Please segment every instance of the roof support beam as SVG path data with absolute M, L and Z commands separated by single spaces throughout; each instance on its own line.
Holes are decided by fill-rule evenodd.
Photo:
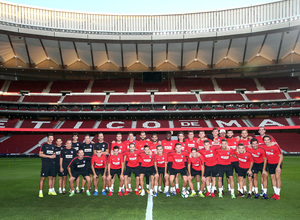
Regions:
M 211 59 L 210 68 L 213 68 L 214 57 L 215 43 L 218 41 L 216 40 L 213 41 L 212 52 Z
M 78 61 L 80 58 L 78 54 L 77 48 L 75 42 L 73 40 L 73 45 L 77 58 Z
M 265 43 L 266 39 L 268 35 L 267 33 L 264 38 L 261 46 L 258 52 L 258 54 L 260 54 Z
M 61 45 L 60 41 L 58 41 L 58 45 L 60 57 L 62 68 L 63 69 L 65 69 L 64 62 L 63 63 L 63 58 L 62 54 Z
M 124 63 L 124 58 L 123 49 L 123 45 L 121 42 L 121 60 L 122 68 L 121 66 L 122 70 L 123 72 L 125 70 Z
M 168 61 L 168 49 L 169 45 L 170 44 L 166 43 L 166 61 Z
M 138 50 L 138 44 L 136 44 L 136 61 L 139 61 Z
M 183 54 L 184 48 L 184 44 L 182 41 L 181 48 L 181 63 L 180 70 L 183 70 Z
M 90 48 L 91 58 L 92 66 L 92 70 L 95 70 L 94 58 L 93 51 L 92 42 L 87 43 L 89 44 Z
M 153 71 L 154 70 L 153 61 L 153 43 L 151 43 L 151 70 Z
M 109 60 L 109 55 L 108 50 L 107 43 L 104 43 L 106 54 L 108 62 L 110 59 Z
M 197 59 L 199 51 L 200 45 L 200 41 L 198 41 L 197 44 L 196 52 L 195 57 L 195 59 Z
M 28 47 L 27 41 L 25 37 L 23 39 L 24 41 L 26 52 L 28 60 L 29 66 L 31 69 L 33 67 L 31 61 L 29 52 Z
M 49 58 L 48 54 L 46 50 L 43 42 L 41 38 L 39 38 L 40 43 L 45 54 L 47 58 Z
M 232 42 L 232 38 L 231 38 L 229 43 L 227 51 L 225 57 L 227 57 L 229 53 L 231 46 Z
M 278 64 L 279 60 L 279 58 L 281 50 L 283 40 L 284 34 L 284 32 L 282 32 L 282 33 L 279 46 L 276 60 L 276 64 Z
M 296 40 L 293 47 L 293 51 L 294 51 L 297 45 L 297 43 L 299 39 L 300 34 L 300 30 L 299 29 L 298 34 Z
M 246 65 L 245 64 L 245 60 L 247 49 L 248 41 L 248 37 L 246 37 L 245 42 L 244 51 L 243 55 L 242 66 Z
M 14 56 L 16 56 L 15 50 L 13 45 L 12 42 L 10 35 L 7 35 L 11 48 L 13 52 Z

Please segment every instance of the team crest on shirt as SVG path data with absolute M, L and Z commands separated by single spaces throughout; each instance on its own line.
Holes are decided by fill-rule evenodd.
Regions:
M 151 158 L 151 155 L 148 157 Z
M 236 142 L 233 143 L 236 144 Z
M 183 158 L 183 155 L 180 156 Z
M 259 155 L 260 155 L 260 152 L 256 153 Z
M 120 158 L 117 158 L 117 160 L 120 160 Z
M 136 156 L 136 154 L 133 155 Z
M 212 150 L 209 151 L 212 152 Z
M 273 149 L 270 149 L 270 151 L 273 151 Z
M 162 160 L 164 160 L 164 157 L 162 157 Z
M 247 156 L 245 156 L 245 159 L 247 159 Z
M 169 143 L 172 145 L 174 143 Z
M 73 154 L 73 151 L 70 152 Z
M 82 162 L 85 163 L 85 160 Z
M 195 141 L 192 142 L 195 143 Z
M 100 161 L 103 162 L 103 160 Z
M 226 153 L 229 155 L 229 152 Z

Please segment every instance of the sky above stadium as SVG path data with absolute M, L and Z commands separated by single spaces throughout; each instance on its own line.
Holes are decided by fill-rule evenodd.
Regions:
M 231 8 L 254 5 L 264 3 L 273 2 L 270 0 L 231 0 L 227 1 L 223 0 L 186 0 L 182 1 L 166 0 L 147 0 L 149 1 L 141 0 L 111 0 L 107 1 L 101 0 L 86 0 L 82 1 L 66 0 L 53 0 L 49 1 L 43 0 L 38 1 L 36 0 L 11 0 L 7 1 L 10 2 L 48 8 L 79 11 L 115 14 L 154 14 L 177 13 L 182 13 L 195 12 L 215 10 Z

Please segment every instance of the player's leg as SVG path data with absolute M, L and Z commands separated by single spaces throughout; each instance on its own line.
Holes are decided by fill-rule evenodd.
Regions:
M 259 198 L 258 189 L 258 173 L 253 173 L 253 183 L 255 194 L 255 198 L 258 199 Z
M 112 176 L 111 175 L 107 175 L 106 180 L 108 184 L 109 190 L 110 188 L 108 196 L 111 196 L 112 194 L 111 185 L 112 187 Z
M 150 185 L 150 195 L 155 195 L 153 194 L 154 182 L 154 175 L 150 175 L 150 182 L 151 180 Z M 157 195 L 157 190 L 156 192 L 156 197 Z
M 229 194 L 231 194 L 231 198 L 234 199 L 235 199 L 234 186 L 234 180 L 233 175 L 230 175 L 229 178 L 230 185 L 231 189 L 231 193 Z
M 90 193 L 91 184 L 91 180 L 90 175 L 87 175 L 83 178 L 85 178 L 87 186 L 86 192 L 87 196 L 88 196 L 92 195 Z
M 243 176 L 239 176 L 238 178 L 238 182 L 240 185 L 241 187 L 243 184 L 244 180 Z M 244 196 L 243 189 L 244 188 L 240 188 L 239 192 L 238 197 L 243 197 Z
M 63 190 L 63 194 L 67 193 L 66 192 L 66 188 L 67 176 L 64 175 L 62 178 L 63 178 L 62 183 Z
M 80 178 L 77 178 L 76 181 L 76 193 L 80 193 L 80 187 L 79 189 L 80 183 Z
M 146 188 L 148 194 L 149 192 L 149 175 L 145 175 L 146 183 Z
M 139 195 L 139 189 L 138 189 L 140 182 L 140 174 L 138 175 L 136 175 L 135 178 L 136 181 L 135 192 L 136 195 Z
M 177 174 L 175 179 L 175 183 L 176 193 L 180 193 L 179 184 L 179 174 Z
M 204 191 L 205 186 L 206 178 L 204 177 L 203 181 L 200 174 L 199 176 L 199 179 L 201 179 L 201 183 L 200 187 L 199 194 L 200 197 L 204 197 L 203 193 Z
M 84 192 L 85 190 L 85 186 L 86 182 L 85 178 L 82 178 L 82 187 L 80 192 Z
M 60 174 L 59 176 L 59 193 L 63 193 L 62 189 L 63 187 L 63 183 L 62 185 L 63 179 L 63 178 Z
M 138 179 L 140 179 L 139 183 L 140 181 L 141 191 L 140 195 L 143 196 L 145 195 L 144 184 L 144 175 L 145 177 L 144 173 L 140 173 L 140 178 Z
M 154 193 L 157 193 L 158 186 L 159 184 L 160 174 L 155 174 L 154 177 Z
M 99 179 L 99 175 L 94 175 L 93 179 L 94 185 L 94 189 L 95 193 L 94 191 L 94 196 L 97 196 L 98 194 L 98 187 Z
M 194 176 L 190 175 L 189 175 L 187 179 L 189 184 L 190 190 L 191 188 L 191 193 L 189 197 L 196 197 L 196 193 L 194 189 L 194 185 L 193 185 L 192 181 L 194 178 Z
M 162 192 L 162 187 L 161 189 L 162 185 L 162 180 L 164 180 L 163 174 L 161 174 L 159 175 L 158 186 L 158 191 L 161 192 Z M 164 185 L 165 187 L 165 183 L 164 181 Z
M 196 175 L 197 191 L 200 191 L 200 187 L 201 185 L 200 180 L 200 176 L 198 175 Z
M 250 199 L 251 197 L 253 184 L 253 180 L 252 176 L 248 175 L 248 187 L 249 187 L 247 199 Z
M 276 169 L 275 172 L 275 177 L 276 181 L 277 193 L 276 191 L 277 196 L 276 199 L 278 200 L 280 199 L 281 183 L 281 169 L 279 170 Z
M 164 192 L 168 198 L 170 196 L 169 193 L 169 174 L 167 173 L 165 173 L 164 178 Z

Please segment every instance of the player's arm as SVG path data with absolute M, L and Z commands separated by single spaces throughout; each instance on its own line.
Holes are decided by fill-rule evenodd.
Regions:
M 157 162 L 154 162 L 154 165 L 155 169 L 157 175 L 158 173 Z
M 168 162 L 167 160 L 165 163 L 165 174 L 167 174 L 167 170 Z
M 249 176 L 252 176 L 252 173 L 253 161 L 250 163 L 250 166 L 247 172 Z
M 124 168 L 124 162 L 120 163 L 122 164 L 121 172 L 121 176 L 123 176 Z
M 68 166 L 67 170 L 68 168 L 69 177 L 72 178 L 72 174 L 70 166 Z
M 265 157 L 262 159 L 264 160 L 263 169 L 263 173 L 262 174 L 267 176 L 268 174 L 266 170 L 267 160 L 267 158 Z
M 282 152 L 279 156 L 279 160 L 276 170 L 281 170 L 281 168 L 280 167 L 283 161 L 283 155 Z
M 102 154 L 107 155 L 109 155 L 109 145 L 108 148 L 103 152 L 102 153 Z
M 110 176 L 110 164 L 109 162 L 107 166 L 108 176 Z
M 191 176 L 191 164 L 189 162 L 188 167 L 188 175 Z
M 39 152 L 39 157 L 46 158 L 54 159 L 56 156 L 54 152 L 52 155 L 47 155 L 43 153 L 43 145 L 42 148 Z
M 60 172 L 63 172 L 64 171 L 62 166 L 63 160 L 62 156 L 61 158 L 60 156 L 60 162 L 59 160 L 60 168 Z
M 92 160 L 91 164 L 91 168 L 95 179 L 97 177 L 94 166 L 94 160 Z
M 205 178 L 206 179 L 204 175 L 205 171 L 205 167 L 202 163 L 201 166 L 201 171 L 202 169 L 201 175 L 201 179 L 204 183 L 205 182 Z

